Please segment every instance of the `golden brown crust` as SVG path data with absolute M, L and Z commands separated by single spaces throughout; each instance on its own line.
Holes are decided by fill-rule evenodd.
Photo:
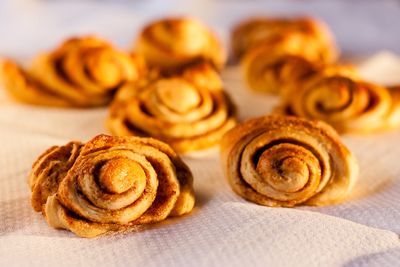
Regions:
M 160 77 L 150 81 L 128 85 L 121 88 L 111 106 L 109 118 L 107 124 L 112 133 L 116 135 L 128 135 L 151 136 L 168 143 L 177 151 L 181 153 L 208 148 L 216 145 L 224 133 L 236 124 L 236 113 L 233 104 L 228 96 L 222 89 L 222 83 L 217 73 L 207 64 L 201 64 L 185 69 L 182 74 L 170 77 Z
M 290 207 L 301 204 L 318 205 L 327 205 L 339 202 L 345 198 L 353 186 L 358 174 L 358 166 L 350 151 L 343 145 L 335 131 L 325 123 L 317 121 L 311 121 L 299 118 L 286 116 L 266 116 L 249 120 L 235 127 L 226 134 L 221 143 L 221 153 L 223 168 L 231 186 L 235 192 L 244 198 L 255 203 L 268 206 L 281 206 Z
M 41 207 L 44 203 L 43 212 L 49 224 L 54 227 L 67 229 L 83 237 L 93 237 L 111 231 L 123 231 L 138 225 L 158 222 L 170 216 L 178 216 L 190 212 L 194 205 L 193 178 L 189 169 L 172 149 L 166 144 L 151 138 L 129 137 L 116 137 L 100 135 L 83 145 L 74 141 L 62 147 L 52 147 L 41 156 L 34 164 L 31 176 L 32 203 L 36 203 L 35 210 L 40 211 L 36 206 Z M 56 176 L 57 182 L 51 183 L 51 191 L 49 183 Z
M 270 47 L 279 46 L 281 43 L 290 41 L 293 45 L 291 47 L 297 51 L 301 55 L 306 54 L 310 55 L 313 59 L 325 62 L 333 62 L 337 57 L 337 49 L 334 43 L 332 35 L 327 27 L 322 22 L 310 17 L 288 18 L 259 17 L 249 19 L 242 22 L 234 28 L 231 38 L 232 48 L 234 54 L 237 58 L 241 58 L 244 54 L 256 47 L 260 46 L 266 46 Z
M 5 61 L 0 66 L 2 81 L 9 92 L 16 100 L 30 104 L 39 105 L 71 107 L 69 106 L 84 107 L 100 106 L 109 103 L 117 87 L 128 81 L 136 80 L 144 69 L 144 61 L 138 56 L 121 52 L 112 47 L 108 42 L 92 36 L 70 38 L 53 51 L 38 55 L 33 61 L 29 69 L 25 70 L 9 59 Z
M 314 74 L 299 82 L 288 83 L 284 89 L 289 93 L 283 99 L 282 103 L 276 111 L 278 113 L 303 117 L 310 119 L 322 120 L 330 124 L 338 131 L 342 133 L 367 133 L 374 132 L 389 128 L 397 127 L 400 125 L 399 114 L 399 90 L 394 88 L 392 90 L 370 83 L 361 80 L 356 73 L 343 67 L 329 67 Z M 296 97 L 292 97 L 295 93 Z
M 156 67 L 168 71 L 176 69 L 188 64 L 199 61 L 205 61 L 213 64 L 216 68 L 221 69 L 225 63 L 226 59 L 226 54 L 220 42 L 212 31 L 204 26 L 202 23 L 192 18 L 167 18 L 155 21 L 149 24 L 144 28 L 135 44 L 135 51 L 143 56 L 151 67 Z

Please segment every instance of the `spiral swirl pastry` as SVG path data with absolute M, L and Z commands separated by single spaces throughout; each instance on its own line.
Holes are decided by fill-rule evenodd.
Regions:
M 326 71 L 321 71 L 299 83 L 292 83 L 287 86 L 288 95 L 283 100 L 283 104 L 277 109 L 277 113 L 292 115 L 313 119 L 322 120 L 328 123 L 341 133 L 368 133 L 388 128 L 399 127 L 397 111 L 399 100 L 398 89 L 389 89 L 370 83 L 363 81 L 355 74 L 342 68 L 338 70 L 332 68 Z M 297 97 L 292 97 L 294 93 Z
M 280 46 L 282 42 L 286 42 L 290 38 L 292 52 L 293 50 L 302 55 L 305 54 L 316 60 L 324 62 L 330 62 L 336 59 L 338 53 L 334 43 L 333 38 L 328 28 L 322 22 L 315 19 L 307 17 L 293 18 L 276 18 L 260 17 L 250 19 L 243 22 L 234 28 L 231 37 L 232 48 L 234 55 L 238 58 L 242 58 L 244 54 L 256 47 L 261 46 L 269 47 Z
M 327 205 L 336 203 L 344 199 L 351 190 L 358 175 L 358 165 L 350 152 L 341 142 L 336 132 L 328 125 L 319 121 L 311 121 L 301 118 L 286 116 L 266 116 L 249 120 L 229 131 L 222 140 L 221 147 L 222 162 L 225 173 L 233 190 L 239 195 L 247 200 L 262 205 L 273 207 L 277 206 L 290 207 L 301 204 L 312 205 Z
M 1 64 L 0 69 L 2 80 L 6 88 L 15 99 L 30 104 L 51 106 L 78 107 L 89 107 L 105 105 L 110 102 L 117 88 L 129 81 L 137 80 L 139 76 L 144 70 L 144 60 L 138 56 L 134 56 L 118 51 L 107 42 L 95 37 L 90 36 L 86 37 L 73 38 L 66 41 L 53 51 L 39 55 L 34 59 L 29 69 L 25 70 L 11 60 L 7 60 Z
M 223 134 L 236 124 L 236 113 L 232 102 L 222 89 L 222 83 L 217 73 L 207 64 L 201 64 L 185 69 L 181 75 L 169 77 L 161 77 L 149 82 L 132 84 L 121 88 L 112 104 L 108 121 L 108 127 L 114 135 L 127 135 L 150 136 L 161 140 L 171 145 L 177 152 L 182 153 L 208 148 L 218 144 Z
M 219 69 L 222 68 L 226 60 L 226 54 L 222 46 L 217 38 L 211 30 L 207 28 L 200 22 L 191 18 L 166 18 L 151 23 L 144 28 L 137 40 L 135 46 L 135 51 L 139 54 L 143 55 L 147 63 L 152 67 L 157 67 L 164 71 L 173 71 L 191 63 L 201 61 L 209 62 Z
M 129 137 L 115 137 L 104 135 L 99 135 L 87 143 L 72 142 L 64 146 L 50 148 L 34 163 L 30 178 L 32 193 L 32 203 L 35 210 L 42 210 L 47 221 L 50 226 L 69 230 L 82 237 L 94 237 L 112 231 L 126 231 L 138 225 L 160 222 L 169 216 L 178 216 L 190 212 L 194 205 L 193 178 L 189 169 L 171 148 L 166 144 L 151 138 Z

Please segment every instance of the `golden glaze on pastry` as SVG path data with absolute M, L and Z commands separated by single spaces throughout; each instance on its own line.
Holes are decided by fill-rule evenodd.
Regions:
M 136 80 L 144 67 L 144 60 L 138 56 L 134 56 L 118 51 L 105 41 L 91 36 L 86 37 L 73 38 L 66 41 L 53 51 L 39 55 L 34 59 L 30 67 L 25 70 L 12 61 L 7 60 L 1 64 L 0 69 L 2 80 L 6 88 L 15 99 L 30 104 L 52 106 L 65 106 L 88 107 L 105 105 L 110 102 L 116 89 L 126 82 Z
M 222 68 L 226 60 L 226 55 L 222 46 L 217 38 L 211 30 L 207 28 L 198 21 L 191 18 L 167 18 L 153 22 L 146 26 L 138 38 L 135 47 L 135 51 L 139 54 L 143 55 L 147 63 L 152 67 L 156 67 L 165 70 L 173 70 L 194 62 L 201 61 L 206 61 L 218 68 Z
M 271 47 L 279 45 L 283 42 L 291 42 L 293 51 L 303 54 L 309 55 L 316 60 L 326 62 L 330 62 L 336 59 L 337 55 L 337 51 L 331 34 L 328 28 L 321 22 L 313 18 L 306 17 L 298 18 L 275 18 L 261 17 L 247 20 L 235 27 L 231 37 L 232 47 L 234 54 L 237 58 L 241 58 L 246 53 L 255 47 L 261 46 Z
M 177 151 L 181 153 L 208 148 L 218 144 L 222 135 L 236 124 L 235 112 L 232 102 L 222 89 L 222 83 L 218 75 L 209 64 L 201 64 L 185 69 L 182 74 L 169 77 L 159 77 L 153 80 L 129 85 L 121 88 L 111 106 L 109 118 L 107 124 L 112 133 L 116 135 L 127 135 L 150 136 L 161 140 L 169 144 Z
M 283 104 L 277 109 L 277 113 L 299 116 L 311 119 L 323 120 L 331 125 L 340 132 L 367 133 L 388 128 L 398 127 L 400 124 L 398 111 L 399 107 L 399 89 L 389 89 L 370 83 L 363 81 L 354 73 L 343 68 L 338 68 L 330 67 L 315 74 L 300 82 L 289 83 L 285 89 L 288 93 L 283 100 Z
M 237 27 L 233 34 L 232 41 L 235 52 L 241 56 L 241 64 L 245 79 L 250 88 L 257 91 L 276 93 L 280 92 L 283 85 L 290 79 L 296 79 L 303 75 L 306 75 L 320 64 L 331 62 L 336 59 L 337 53 L 329 32 L 321 23 L 309 18 L 302 19 L 257 19 L 246 22 Z
M 221 147 L 222 164 L 226 175 L 233 190 L 243 198 L 261 205 L 290 207 L 301 204 L 314 205 L 327 205 L 336 203 L 344 199 L 348 194 L 353 186 L 358 175 L 358 165 L 349 150 L 343 145 L 335 131 L 328 125 L 319 121 L 311 121 L 301 118 L 285 116 L 267 116 L 249 120 L 237 126 L 228 132 L 222 140 Z
M 71 142 L 64 146 L 52 147 L 43 154 L 39 158 L 34 164 L 30 177 L 30 183 L 32 191 L 32 205 L 36 211 L 42 210 L 47 221 L 52 227 L 67 229 L 82 237 L 94 237 L 112 231 L 128 230 L 136 225 L 159 222 L 170 216 L 178 216 L 190 212 L 194 205 L 193 179 L 190 170 L 170 147 L 166 144 L 151 138 L 129 137 L 115 137 L 104 135 L 99 135 L 87 143 Z

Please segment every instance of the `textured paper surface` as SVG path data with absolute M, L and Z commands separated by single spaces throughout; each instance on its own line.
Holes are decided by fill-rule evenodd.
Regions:
M 156 266 L 242 266 L 250 264 L 260 265 L 335 266 L 345 264 L 352 266 L 382 260 L 387 267 L 400 260 L 400 243 L 398 235 L 400 231 L 400 166 L 398 162 L 399 131 L 367 136 L 344 136 L 344 141 L 355 153 L 360 164 L 361 174 L 354 193 L 349 201 L 340 205 L 325 207 L 305 207 L 293 209 L 263 207 L 244 201 L 232 192 L 222 174 L 217 152 L 206 157 L 184 158 L 194 172 L 197 201 L 196 209 L 189 215 L 146 228 L 142 231 L 123 235 L 113 235 L 90 240 L 79 238 L 69 232 L 51 229 L 40 214 L 33 211 L 30 205 L 30 195 L 26 178 L 33 160 L 46 148 L 55 144 L 63 144 L 72 139 L 87 140 L 97 133 L 107 132 L 103 125 L 107 109 L 83 110 L 50 109 L 26 106 L 4 101 L 0 108 L 0 139 L 2 143 L 0 151 L 0 266 L 17 264 L 36 266 L 42 265 L 89 266 L 109 265 Z M 278 100 L 273 97 L 253 93 L 247 90 L 241 80 L 238 68 L 230 68 L 223 73 L 227 87 L 238 104 L 242 119 L 268 112 Z M 365 63 L 377 69 L 363 69 L 372 73 L 380 70 L 379 64 Z M 374 57 L 375 61 L 380 62 L 381 57 Z
M 344 136 L 343 140 L 357 156 L 361 173 L 353 194 L 349 201 L 339 205 L 326 207 L 303 207 L 292 209 L 263 207 L 244 201 L 233 193 L 224 178 L 216 151 L 204 157 L 184 157 L 194 173 L 197 202 L 195 210 L 189 215 L 149 227 L 140 232 L 108 236 L 95 239 L 82 239 L 69 232 L 56 230 L 48 226 L 41 214 L 34 212 L 30 205 L 30 194 L 26 177 L 35 158 L 44 150 L 52 145 L 65 143 L 73 139 L 86 141 L 98 133 L 108 133 L 104 126 L 107 109 L 80 110 L 50 109 L 29 106 L 13 103 L 4 94 L 0 92 L 0 266 L 196 266 L 397 266 L 400 261 L 400 166 L 399 162 L 400 132 L 396 131 L 366 136 Z M 33 24 L 44 26 L 48 21 L 59 21 L 49 25 L 43 41 L 31 33 L 32 47 L 18 42 L 12 50 L 11 35 L 6 35 L 2 53 L 9 52 L 22 61 L 33 54 L 39 46 L 49 46 L 76 29 L 81 25 L 78 32 L 86 32 L 99 23 L 109 38 L 122 36 L 123 29 L 105 23 L 110 17 L 105 16 L 104 21 L 99 21 L 98 17 L 107 14 L 103 8 L 94 9 L 92 16 L 75 11 L 76 19 L 64 25 L 52 12 L 56 8 L 50 4 L 50 8 L 38 7 L 39 14 L 49 14 L 40 21 L 31 20 Z M 273 97 L 251 92 L 244 86 L 238 67 L 230 67 L 222 73 L 227 88 L 238 105 L 241 119 L 268 113 L 279 100 Z M 360 66 L 361 73 L 369 79 L 383 83 L 400 83 L 400 68 L 399 59 L 386 52 L 372 57 Z M 122 8 L 112 7 L 114 25 L 121 25 L 126 21 L 128 12 Z M 246 9 L 232 8 L 233 12 L 255 12 L 256 6 Z M 14 25 L 19 28 L 30 27 L 26 20 Z M 15 32 L 16 37 L 27 40 L 20 32 Z M 212 17 L 210 13 L 203 11 L 203 18 Z M 146 9 L 156 8 L 155 4 L 149 3 Z M 129 31 L 138 25 L 125 25 Z M 138 14 L 138 24 L 145 19 Z M 7 27 L 1 27 L 0 32 L 7 32 Z M 195 13 L 195 5 L 189 13 Z M 115 14 L 122 14 L 117 20 Z M 81 4 L 88 8 L 91 4 Z M 272 10 L 280 10 L 276 5 Z M 23 15 L 29 11 L 22 9 Z M 61 3 L 59 9 L 65 8 Z

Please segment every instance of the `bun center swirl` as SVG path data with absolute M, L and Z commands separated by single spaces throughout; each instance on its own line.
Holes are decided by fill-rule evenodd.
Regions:
M 94 221 L 104 222 L 125 223 L 131 220 L 149 208 L 154 198 L 153 193 L 157 191 L 158 183 L 156 171 L 148 160 L 137 152 L 133 150 L 117 150 L 104 151 L 100 154 L 88 155 L 75 164 L 75 169 L 74 176 L 66 180 L 73 184 L 76 178 L 81 191 L 78 193 L 77 188 L 65 181 L 60 186 L 60 191 L 67 190 L 59 195 L 68 198 L 65 203 L 71 203 L 70 208 L 85 218 L 89 218 Z M 143 176 L 141 173 L 145 167 L 147 173 Z M 129 177 L 126 182 L 123 179 Z M 115 210 L 115 212 L 110 212 L 110 210 Z M 135 172 L 139 169 L 139 173 Z
M 260 194 L 265 195 L 277 201 L 292 201 L 301 202 L 309 198 L 317 192 L 324 186 L 329 178 L 329 171 L 324 171 L 324 163 L 329 162 L 329 155 L 307 144 L 307 139 L 302 142 L 296 141 L 297 136 L 290 133 L 283 135 L 278 131 L 274 130 L 268 133 L 258 135 L 246 145 L 240 158 L 240 171 L 242 179 Z
M 161 80 L 155 84 L 158 100 L 168 108 L 173 111 L 179 113 L 184 113 L 198 106 L 201 101 L 201 97 L 196 89 L 192 85 L 185 81 L 180 79 L 171 79 L 167 80 Z
M 310 112 L 320 113 L 322 117 L 325 114 L 333 115 L 336 113 L 342 113 L 343 116 L 351 116 L 348 111 L 350 108 L 355 114 L 359 113 L 368 108 L 370 104 L 369 102 L 368 95 L 362 87 L 354 83 L 351 79 L 343 77 L 331 77 L 323 82 L 319 83 L 312 88 L 309 93 L 304 96 L 309 99 L 310 103 L 314 103 L 314 105 L 310 106 Z
M 259 158 L 256 167 L 256 171 L 262 176 L 263 180 L 276 190 L 284 192 L 295 192 L 300 190 L 307 184 L 310 175 L 320 175 L 320 172 L 315 170 L 319 170 L 319 166 L 318 159 L 309 151 L 297 145 L 289 144 L 279 144 L 263 152 Z
M 146 179 L 146 175 L 142 167 L 137 163 L 129 159 L 121 158 L 116 158 L 118 159 L 113 159 L 107 162 L 100 168 L 99 179 L 100 185 L 105 188 L 108 192 L 113 193 L 119 194 L 125 192 L 129 189 L 133 187 L 139 192 L 140 185 L 144 184 Z

